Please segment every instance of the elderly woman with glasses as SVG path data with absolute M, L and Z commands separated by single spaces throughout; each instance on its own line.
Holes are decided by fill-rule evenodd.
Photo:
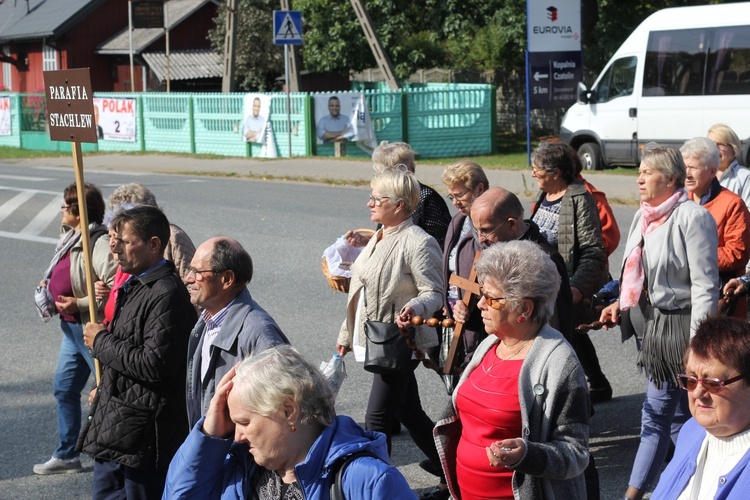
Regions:
M 590 304 L 590 299 L 607 281 L 607 257 L 596 202 L 583 183 L 575 178 L 578 172 L 576 162 L 580 163 L 576 152 L 570 146 L 560 143 L 541 142 L 532 154 L 532 175 L 537 181 L 540 192 L 532 208 L 532 219 L 551 245 L 557 249 L 565 262 L 570 283 L 573 305 L 573 324 L 589 323 L 597 314 Z M 612 398 L 612 388 L 601 368 L 594 345 L 586 334 L 576 339 L 574 346 L 585 371 L 590 387 L 592 402 L 600 402 Z
M 718 317 L 707 319 L 700 324 L 685 353 L 685 373 L 678 375 L 679 384 L 686 391 L 692 417 L 682 428 L 677 442 L 674 456 L 663 473 L 652 498 L 662 500 L 695 499 L 746 499 L 750 490 L 750 326 L 747 322 L 734 318 Z
M 632 223 L 625 248 L 619 300 L 602 310 L 601 322 L 619 323 L 620 311 L 624 311 L 621 328 L 622 340 L 635 336 L 639 347 L 638 366 L 647 374 L 648 384 L 642 411 L 641 437 L 625 497 L 632 500 L 640 500 L 651 487 L 667 455 L 670 445 L 670 436 L 674 440 L 688 416 L 687 397 L 678 385 L 677 376 L 681 371 L 684 351 L 700 320 L 716 312 L 719 292 L 717 225 L 706 209 L 691 201 L 685 189 L 686 169 L 682 155 L 677 148 L 650 143 L 643 148 L 638 180 L 641 203 Z
M 750 209 L 750 171 L 739 163 L 739 159 L 742 151 L 742 143 L 736 133 L 728 126 L 724 124 L 715 124 L 709 129 L 707 137 L 715 143 L 719 151 L 720 161 L 717 173 L 721 186 L 726 188 L 738 195 L 742 198 L 748 208 Z
M 496 244 L 484 251 L 476 264 L 482 295 L 478 305 L 488 337 L 479 345 L 453 393 L 453 403 L 447 416 L 436 425 L 435 432 L 451 494 L 458 500 L 517 499 L 532 500 L 550 498 L 577 499 L 587 497 L 583 473 L 589 461 L 588 444 L 590 404 L 583 370 L 572 348 L 558 331 L 548 325 L 560 284 L 560 278 L 551 259 L 537 244 L 525 240 Z
M 381 434 L 365 431 L 348 416 L 336 416 L 332 391 L 324 376 L 290 346 L 276 346 L 246 359 L 230 370 L 220 381 L 207 413 L 194 427 L 170 464 L 163 498 L 278 500 L 329 499 L 329 492 L 339 490 L 345 498 L 355 500 L 410 500 L 416 498 L 402 474 L 389 463 L 385 440 Z M 336 486 L 331 486 L 337 474 L 331 471 L 343 466 L 342 461 L 354 454 L 360 455 L 350 461 Z
M 411 319 L 417 315 L 427 319 L 442 306 L 443 277 L 441 271 L 441 253 L 437 241 L 414 223 L 411 216 L 419 201 L 419 184 L 412 173 L 389 169 L 373 177 L 368 205 L 371 220 L 382 225 L 353 264 L 348 299 L 347 316 L 341 327 L 336 349 L 342 356 L 353 349 L 357 360 L 364 360 L 365 338 L 364 324 L 367 320 L 396 323 L 402 329 L 411 327 Z M 389 444 L 395 416 L 409 430 L 414 441 L 433 464 L 440 464 L 432 435 L 433 423 L 422 408 L 416 379 L 413 372 L 420 362 L 412 359 L 409 370 L 374 374 L 365 419 L 366 429 L 385 433 Z M 415 339 L 418 349 L 423 351 L 438 344 L 437 332 L 432 328 L 423 325 L 415 327 Z
M 60 316 L 60 324 L 63 335 L 53 385 L 57 404 L 58 444 L 50 459 L 46 462 L 32 467 L 35 474 L 55 474 L 81 471 L 81 464 L 75 447 L 81 425 L 81 412 L 80 395 L 95 367 L 91 351 L 84 345 L 83 327 L 90 319 L 82 232 L 88 230 L 92 243 L 91 262 L 94 278 L 112 285 L 117 265 L 108 249 L 109 241 L 106 228 L 102 223 L 105 207 L 101 191 L 96 186 L 86 183 L 83 188 L 89 224 L 89 228 L 81 227 L 81 213 L 76 184 L 69 185 L 63 192 L 64 204 L 61 208 L 61 235 L 56 251 L 54 265 L 41 285 L 47 287 L 55 301 L 55 306 Z M 101 313 L 104 303 L 97 300 L 97 310 Z

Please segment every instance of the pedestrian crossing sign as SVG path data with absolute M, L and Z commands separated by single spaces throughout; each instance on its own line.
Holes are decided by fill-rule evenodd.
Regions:
M 302 17 L 300 11 L 274 11 L 274 23 L 273 27 L 274 39 L 274 44 L 302 44 Z

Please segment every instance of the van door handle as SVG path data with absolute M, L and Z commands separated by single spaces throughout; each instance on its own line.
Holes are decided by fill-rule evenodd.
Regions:
M 637 117 L 637 108 L 629 108 L 629 117 L 633 118 Z

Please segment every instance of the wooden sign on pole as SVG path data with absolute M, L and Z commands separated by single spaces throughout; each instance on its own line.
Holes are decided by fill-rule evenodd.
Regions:
M 91 260 L 91 252 L 89 226 L 83 172 L 83 163 L 80 142 L 97 143 L 97 127 L 94 118 L 94 109 L 89 68 L 42 72 L 44 76 L 48 126 L 51 140 L 72 142 L 72 146 L 82 238 L 84 254 L 84 264 L 86 279 L 87 297 L 94 298 L 94 276 Z M 90 322 L 97 322 L 96 300 L 89 300 Z M 101 382 L 101 371 L 98 359 L 95 359 L 95 373 L 97 385 Z

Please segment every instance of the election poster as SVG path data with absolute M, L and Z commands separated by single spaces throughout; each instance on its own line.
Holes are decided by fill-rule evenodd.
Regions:
M 364 94 L 356 92 L 342 92 L 333 94 L 315 94 L 315 114 L 317 122 L 316 129 L 318 144 L 341 142 L 354 142 L 363 149 L 371 151 L 375 148 L 377 144 L 371 121 L 367 104 Z
M 273 134 L 270 117 L 271 107 L 271 96 L 260 94 L 246 94 L 243 103 L 244 117 L 242 131 L 243 140 L 247 142 L 261 144 L 262 146 L 260 157 L 273 158 L 277 157 L 276 146 Z
M 101 140 L 105 140 L 127 142 L 136 142 L 136 100 L 133 98 L 112 98 L 102 97 L 100 98 L 94 98 L 94 115 L 97 127 L 97 137 Z
M 10 97 L 0 97 L 0 136 L 8 136 L 12 134 L 11 123 Z

